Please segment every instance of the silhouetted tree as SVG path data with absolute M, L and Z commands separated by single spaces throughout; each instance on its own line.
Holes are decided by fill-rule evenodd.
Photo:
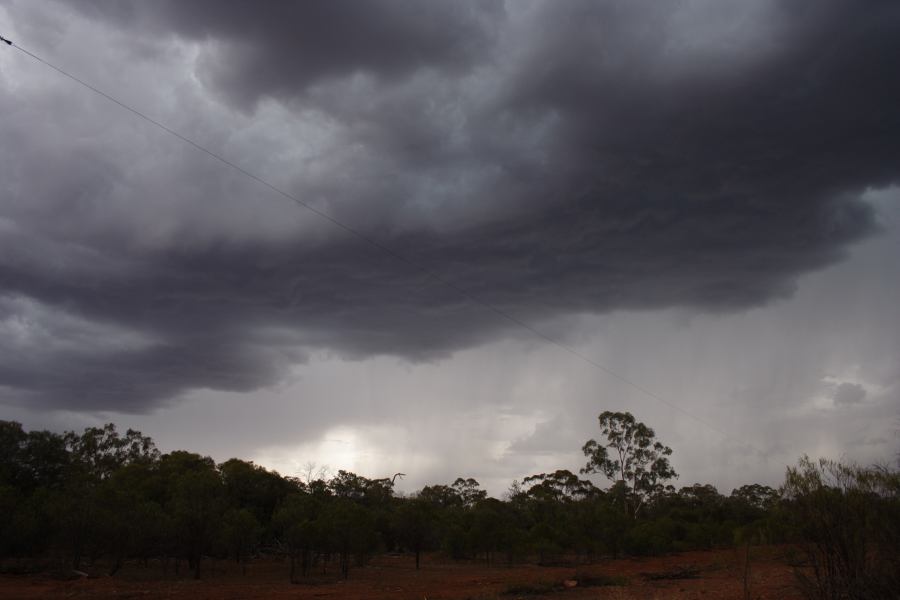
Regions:
M 151 438 L 142 435 L 141 432 L 130 429 L 122 436 L 118 433 L 114 424 L 108 423 L 101 428 L 95 427 L 86 428 L 81 435 L 71 431 L 65 433 L 64 440 L 72 460 L 80 465 L 89 476 L 101 480 L 108 477 L 119 468 L 132 463 L 153 463 L 160 455 Z
M 342 578 L 346 579 L 349 575 L 351 557 L 355 556 L 357 564 L 361 566 L 370 553 L 376 548 L 377 542 L 372 514 L 359 504 L 346 498 L 336 498 L 326 506 L 322 518 L 324 527 L 333 548 L 338 553 Z
M 582 449 L 588 461 L 581 473 L 601 473 L 613 482 L 622 481 L 626 492 L 626 511 L 633 517 L 637 516 L 641 509 L 652 496 L 663 491 L 665 482 L 678 477 L 668 460 L 673 451 L 656 440 L 655 432 L 644 424 L 636 421 L 630 413 L 605 411 L 597 417 L 605 441 L 599 443 L 592 439 L 585 443 Z
M 486 491 L 482 490 L 478 481 L 472 478 L 465 478 L 460 477 L 455 480 L 451 486 L 458 496 L 465 507 L 471 507 L 487 497 Z
M 296 582 L 296 569 L 298 556 L 300 558 L 301 572 L 304 577 L 308 574 L 312 561 L 312 553 L 316 547 L 321 548 L 327 545 L 323 539 L 322 522 L 319 518 L 322 509 L 323 497 L 301 492 L 288 495 L 273 517 L 273 525 L 286 546 L 290 557 L 290 579 L 292 583 Z
M 262 533 L 262 528 L 259 522 L 252 512 L 246 508 L 230 508 L 223 515 L 220 530 L 221 540 L 237 564 L 241 565 L 242 572 L 246 572 L 246 561 L 250 552 L 258 543 Z
M 161 466 L 169 474 L 170 496 L 169 509 L 174 518 L 181 554 L 187 558 L 189 567 L 194 571 L 194 577 L 200 579 L 202 557 L 208 550 L 217 533 L 224 507 L 224 492 L 220 476 L 211 458 L 179 451 L 162 457 Z
M 397 533 L 399 538 L 408 549 L 412 550 L 415 556 L 416 569 L 419 570 L 421 553 L 432 546 L 436 527 L 436 510 L 434 505 L 426 500 L 418 498 L 413 498 L 402 501 L 397 509 L 395 519 Z

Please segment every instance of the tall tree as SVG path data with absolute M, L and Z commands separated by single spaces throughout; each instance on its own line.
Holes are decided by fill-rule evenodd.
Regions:
M 226 511 L 222 517 L 220 534 L 221 540 L 229 552 L 234 558 L 236 563 L 241 566 L 242 573 L 246 575 L 246 562 L 252 549 L 257 545 L 262 534 L 262 527 L 252 511 L 246 508 L 231 508 Z
M 472 478 L 465 478 L 459 477 L 453 483 L 451 487 L 456 491 L 462 501 L 463 505 L 470 508 L 487 497 L 486 491 L 481 489 L 478 481 Z
M 102 427 L 87 427 L 81 435 L 69 430 L 64 436 L 65 444 L 72 458 L 89 476 L 99 479 L 105 479 L 118 469 L 126 465 L 136 463 L 152 463 L 159 459 L 160 454 L 151 438 L 142 435 L 140 431 L 128 429 L 124 435 L 120 435 L 113 423 L 108 423 Z
M 402 501 L 396 511 L 395 524 L 400 540 L 414 553 L 416 570 L 420 569 L 420 558 L 423 551 L 429 547 L 435 534 L 436 518 L 436 507 L 426 499 L 413 498 Z
M 296 575 L 297 557 L 301 558 L 301 572 L 303 576 L 307 575 L 311 565 L 312 553 L 315 548 L 321 548 L 326 545 L 323 540 L 323 524 L 320 518 L 323 508 L 325 497 L 312 495 L 308 493 L 296 492 L 286 497 L 272 518 L 272 525 L 287 548 L 290 558 L 290 583 L 296 583 Z
M 565 503 L 578 500 L 592 496 L 598 492 L 597 488 L 588 480 L 580 479 L 573 473 L 563 468 L 552 473 L 543 473 L 530 476 L 522 480 L 523 493 L 532 498 L 548 500 L 557 503 Z
M 649 498 L 663 490 L 665 482 L 678 477 L 667 458 L 673 453 L 670 448 L 657 441 L 654 430 L 635 419 L 632 413 L 605 411 L 598 418 L 601 431 L 606 440 L 600 443 L 592 439 L 585 443 L 582 449 L 588 461 L 581 473 L 601 473 L 614 482 L 621 482 L 626 491 L 625 510 L 635 518 Z

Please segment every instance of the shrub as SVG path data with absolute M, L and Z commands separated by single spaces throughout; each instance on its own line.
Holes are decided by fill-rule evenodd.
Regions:
M 783 488 L 788 515 L 806 555 L 806 564 L 797 569 L 798 583 L 807 598 L 819 600 L 896 598 L 900 583 L 900 475 L 885 468 L 865 468 L 824 460 L 815 462 L 804 456 L 797 466 L 788 469 Z

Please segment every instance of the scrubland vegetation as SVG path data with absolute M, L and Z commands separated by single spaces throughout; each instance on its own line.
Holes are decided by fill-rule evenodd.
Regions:
M 416 570 L 424 553 L 481 566 L 587 564 L 613 557 L 654 555 L 719 548 L 749 549 L 778 543 L 789 550 L 799 592 L 809 598 L 896 598 L 900 580 L 900 473 L 887 466 L 864 467 L 806 458 L 789 468 L 780 489 L 750 483 L 724 495 L 709 484 L 671 485 L 677 476 L 668 461 L 672 451 L 657 441 L 654 432 L 625 412 L 600 415 L 601 438 L 583 445 L 587 463 L 580 475 L 566 470 L 531 475 L 515 482 L 502 499 L 489 497 L 474 479 L 461 477 L 450 483 L 430 485 L 409 496 L 395 493 L 392 478 L 369 479 L 343 470 L 327 477 L 289 478 L 247 461 L 232 459 L 217 465 L 212 459 L 183 450 L 160 454 L 151 439 L 134 430 L 119 433 L 113 425 L 62 434 L 23 430 L 19 423 L 0 421 L 0 565 L 6 574 L 33 572 L 116 574 L 128 563 L 162 575 L 201 578 L 212 560 L 228 560 L 239 566 L 264 556 L 283 560 L 285 581 L 298 582 L 325 573 L 347 578 L 377 555 L 403 552 L 415 557 Z M 600 472 L 611 481 L 604 490 L 585 477 Z

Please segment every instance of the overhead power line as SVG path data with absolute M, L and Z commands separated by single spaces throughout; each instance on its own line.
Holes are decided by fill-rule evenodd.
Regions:
M 424 265 L 396 251 L 379 241 L 308 203 L 195 141 L 61 68 L 5 38 L 0 35 L 0 40 L 26 55 L 176 138 L 260 184 L 286 199 L 309 211 L 338 228 L 374 247 L 383 253 L 425 274 L 428 280 L 439 284 L 455 292 L 467 300 L 492 312 L 518 327 L 526 330 L 538 338 L 573 356 L 648 397 L 676 411 L 715 432 L 726 439 L 735 439 L 734 435 L 725 432 L 711 423 L 598 362 L 559 340 L 544 333 L 524 321 L 493 304 L 483 300 Z M 742 442 L 761 454 L 765 454 L 749 442 Z

